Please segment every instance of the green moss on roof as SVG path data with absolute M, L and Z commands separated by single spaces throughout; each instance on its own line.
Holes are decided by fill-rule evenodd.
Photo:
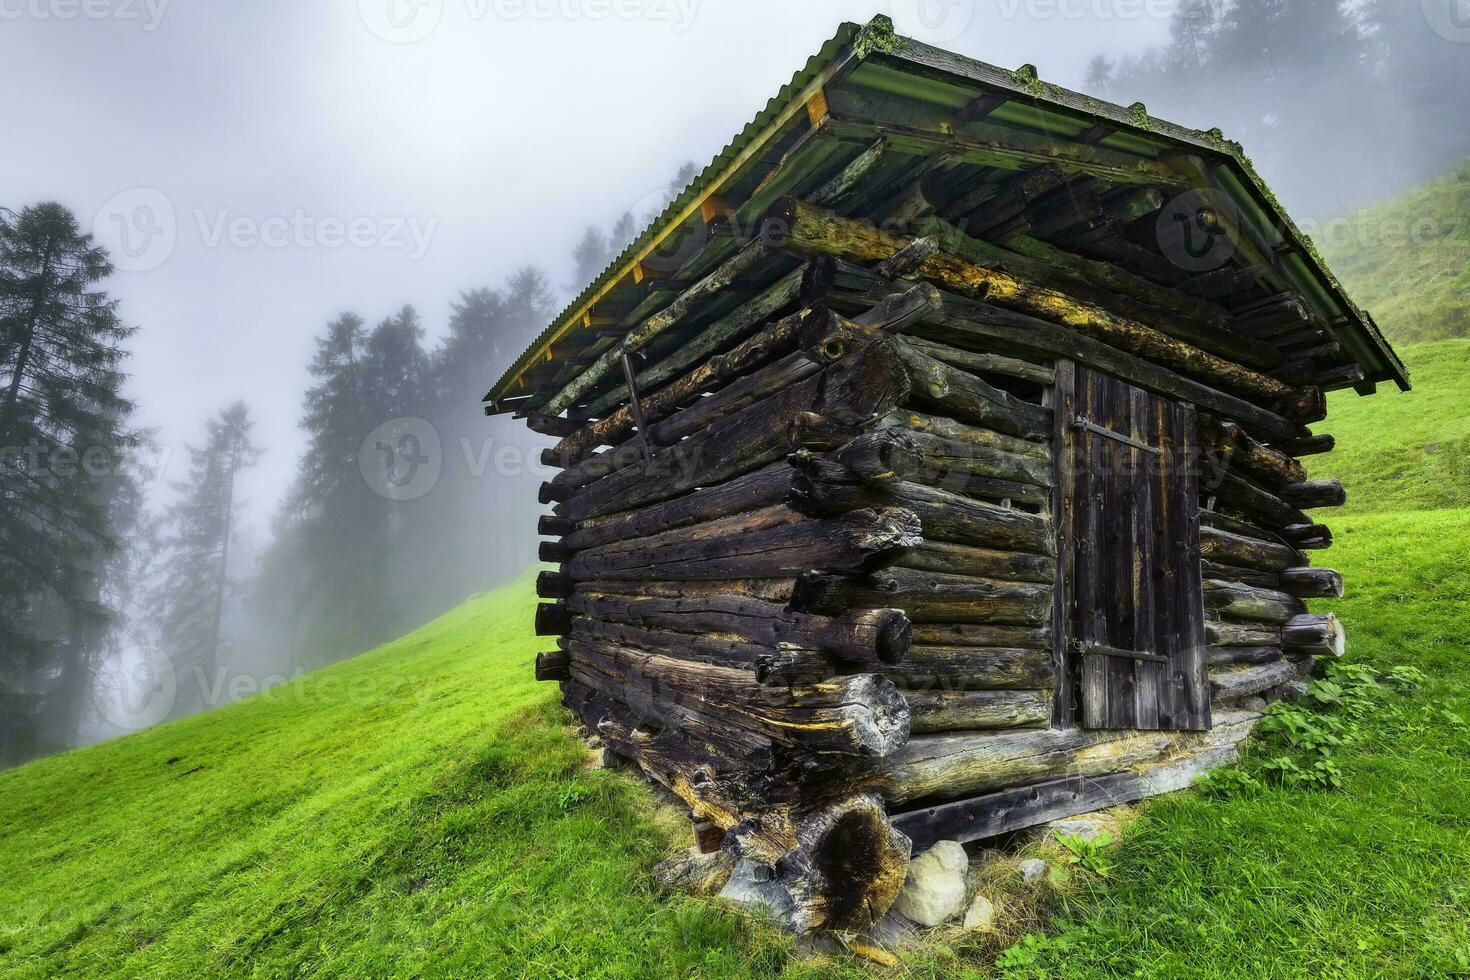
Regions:
M 902 49 L 904 40 L 896 34 L 892 19 L 883 15 L 876 16 L 859 31 L 853 43 L 853 51 L 857 58 L 862 59 L 873 53 L 889 53 Z

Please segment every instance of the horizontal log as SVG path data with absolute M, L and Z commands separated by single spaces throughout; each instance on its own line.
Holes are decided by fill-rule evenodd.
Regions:
M 1288 525 L 1280 531 L 1281 536 L 1299 550 L 1324 550 L 1332 546 L 1333 538 L 1331 530 L 1325 525 L 1307 522 Z
M 1056 560 L 1048 556 L 981 548 L 974 546 L 927 540 L 905 553 L 894 564 L 899 567 L 923 571 L 971 575 L 985 578 L 1051 584 L 1056 578 Z
M 987 269 L 943 252 L 928 257 L 917 270 L 920 276 L 963 295 L 1051 320 L 1088 336 L 1199 379 L 1205 379 L 1243 397 L 1280 408 L 1289 417 L 1312 422 L 1323 404 L 1319 390 L 1295 388 L 1254 370 L 1202 350 L 1158 330 L 999 270 Z M 829 254 L 856 262 L 878 262 L 905 246 L 909 240 L 836 215 L 790 197 L 778 201 L 769 212 L 763 239 L 807 255 Z
M 573 665 L 584 664 L 605 674 L 621 686 L 624 702 L 632 704 L 640 698 L 680 705 L 804 751 L 825 752 L 881 757 L 901 747 L 908 738 L 909 714 L 906 702 L 890 680 L 870 674 L 831 678 L 812 685 L 786 688 L 764 687 L 757 683 L 754 671 L 682 660 L 600 642 L 573 640 L 569 644 Z
M 575 421 L 535 411 L 528 411 L 524 420 L 528 428 L 537 433 L 558 438 L 564 437 L 578 430 L 581 426 Z
M 538 535 L 561 537 L 572 533 L 577 529 L 575 522 L 552 515 L 541 515 L 538 520 Z
M 1203 584 L 1206 608 L 1225 618 L 1258 622 L 1284 624 L 1293 617 L 1306 611 L 1301 601 L 1285 593 L 1218 580 L 1205 580 Z
M 899 813 L 892 818 L 893 827 L 909 838 L 916 853 L 942 840 L 971 841 L 987 839 L 1061 818 L 1091 812 L 1156 795 L 1191 788 L 1200 774 L 1237 759 L 1237 747 L 1249 730 L 1242 726 L 1220 743 L 1179 760 L 1144 765 L 1132 770 L 1098 776 L 1071 775 L 1039 783 L 1004 789 L 963 800 Z
M 1269 486 L 1278 487 L 1306 480 L 1305 467 L 1290 455 L 1259 442 L 1234 423 L 1208 416 L 1201 419 L 1201 439 L 1248 476 Z
M 622 670 L 615 661 L 589 648 L 570 663 L 570 686 L 595 692 L 600 698 L 617 704 L 632 722 L 668 732 L 753 768 L 771 769 L 776 763 L 773 740 L 767 736 L 730 723 L 727 719 L 695 706 L 653 696 L 648 686 L 638 678 L 630 685 L 621 680 Z
M 1048 690 L 1026 691 L 931 691 L 905 692 L 911 714 L 911 734 L 918 734 L 953 731 L 1044 727 L 1049 724 L 1052 711 L 1052 692 Z
M 925 646 L 987 647 L 1040 650 L 1050 650 L 1052 646 L 1052 634 L 1049 628 L 985 624 L 957 623 L 922 623 L 912 625 L 912 640 L 914 644 Z
M 559 563 L 567 561 L 575 552 L 570 548 L 558 542 L 543 541 L 538 543 L 538 561 L 549 563 Z
M 570 630 L 574 612 L 563 602 L 538 604 L 535 616 L 535 633 L 539 636 L 559 636 L 567 634 Z
M 557 506 L 557 515 L 579 520 L 636 507 L 677 496 L 691 489 L 722 482 L 775 461 L 795 448 L 793 425 L 802 414 L 814 413 L 841 424 L 854 425 L 891 411 L 908 393 L 908 379 L 894 352 L 876 343 L 829 366 L 819 374 L 719 421 L 672 447 L 655 453 L 651 465 L 620 471 L 579 490 L 575 496 Z
M 889 337 L 892 347 L 906 370 L 912 395 L 921 403 L 964 423 L 983 426 L 1020 438 L 1038 440 L 1048 438 L 1051 432 L 1051 411 L 1003 391 L 969 372 L 931 357 L 905 338 Z M 801 348 L 820 363 L 832 363 L 854 351 L 876 343 L 883 334 L 875 328 L 839 318 L 827 321 L 813 321 L 803 326 Z
M 1227 565 L 1205 560 L 1201 564 L 1201 571 L 1204 578 L 1235 582 L 1260 588 L 1276 590 L 1280 588 L 1279 575 L 1273 572 L 1266 572 L 1234 565 Z
M 562 643 L 568 649 L 573 641 L 601 642 L 640 650 L 644 652 L 737 669 L 752 670 L 759 656 L 766 648 L 763 644 L 727 634 L 678 632 L 667 629 L 628 625 L 579 615 L 572 623 L 568 639 Z
M 952 442 L 962 443 L 1041 460 L 1049 460 L 1051 455 L 1048 443 L 1024 440 L 985 428 L 967 425 L 944 416 L 926 414 L 906 407 L 898 409 L 886 416 L 876 424 L 876 428 L 893 428 L 904 429 Z
M 1233 473 L 1226 473 L 1215 492 L 1220 500 L 1258 520 L 1269 530 L 1277 530 L 1293 525 L 1311 523 L 1306 515 L 1299 509 L 1276 495 Z
M 1331 452 L 1335 447 L 1335 438 L 1328 434 L 1306 436 L 1282 441 L 1274 444 L 1274 448 L 1283 454 L 1297 458 Z
M 1282 488 L 1280 493 L 1282 498 L 1293 506 L 1304 509 L 1342 506 L 1346 501 L 1346 493 L 1340 482 L 1335 480 L 1318 480 L 1292 484 Z
M 1242 535 L 1210 527 L 1202 527 L 1200 533 L 1201 554 L 1203 558 L 1219 563 L 1239 566 L 1271 572 L 1278 572 L 1301 561 L 1301 555 L 1294 549 L 1280 543 Z
M 908 328 L 908 333 L 931 338 L 957 346 L 987 349 L 997 345 L 1027 355 L 1067 358 L 1158 394 L 1183 400 L 1249 427 L 1256 435 L 1273 440 L 1289 440 L 1305 432 L 1304 428 L 1271 410 L 1059 326 L 1048 321 L 946 292 L 941 307 Z M 828 299 L 843 310 L 862 308 L 892 286 L 863 268 L 847 263 L 838 263 L 838 282 Z
M 975 352 L 919 337 L 906 338 L 907 343 L 919 352 L 944 363 L 979 375 L 998 374 L 1048 386 L 1055 382 L 1055 367 L 1038 365 L 1022 359 L 989 352 Z
M 544 598 L 565 598 L 571 595 L 576 587 L 575 580 L 559 572 L 547 571 L 538 572 L 536 592 L 538 596 Z
M 1215 619 L 1207 619 L 1205 625 L 1207 642 L 1216 647 L 1232 647 L 1236 646 L 1249 647 L 1280 646 L 1282 642 L 1281 628 L 1273 625 L 1258 623 L 1244 623 Z
M 1300 567 L 1283 570 L 1280 576 L 1282 591 L 1299 598 L 1341 598 L 1344 594 L 1344 581 L 1342 575 L 1335 570 L 1324 568 Z
M 704 580 L 596 580 L 572 584 L 576 592 L 606 596 L 616 595 L 629 598 L 702 599 L 730 596 L 784 605 L 789 599 L 796 580 L 792 577 L 787 579 L 740 578 Z
M 920 522 L 924 539 L 1037 554 L 1055 554 L 1055 538 L 1050 523 L 1045 517 L 976 500 L 964 495 L 907 481 L 881 484 L 864 481 L 833 460 L 816 454 L 797 452 L 789 460 L 798 473 L 788 498 L 789 507 L 815 518 L 869 507 L 901 507 L 916 514 Z
M 1220 667 L 1271 663 L 1282 659 L 1285 654 L 1280 646 L 1265 645 L 1263 646 L 1243 646 L 1211 647 L 1207 653 L 1207 662 L 1211 668 Z
M 706 540 L 579 555 L 561 566 L 563 573 L 578 581 L 602 579 L 717 579 L 739 577 L 790 577 L 812 568 L 828 568 L 838 572 L 863 572 L 882 564 L 921 541 L 922 532 L 917 515 L 898 507 L 854 511 L 823 520 L 811 520 Z
M 1260 694 L 1295 680 L 1300 676 L 1299 666 L 1290 659 L 1278 659 L 1273 661 L 1217 672 L 1211 672 L 1209 676 L 1212 701 L 1229 701 Z
M 569 655 L 563 651 L 539 652 L 535 660 L 534 675 L 537 681 L 566 681 L 569 677 Z
M 862 780 L 892 804 L 931 799 L 953 798 L 1065 776 L 1099 776 L 1124 771 L 1133 767 L 1205 753 L 1226 744 L 1237 744 L 1259 716 L 1248 712 L 1220 712 L 1209 732 L 1195 733 L 1093 731 L 1082 729 L 1053 729 L 917 737 L 876 764 L 873 773 Z
M 640 538 L 713 520 L 729 514 L 745 512 L 781 503 L 789 492 L 794 472 L 785 462 L 777 462 L 724 483 L 699 489 L 676 498 L 582 522 L 574 531 L 567 534 L 561 543 L 575 550 L 592 548 L 619 541 Z
M 618 623 L 685 633 L 727 633 L 772 648 L 783 641 L 815 649 L 843 661 L 861 665 L 901 662 L 912 642 L 912 626 L 900 609 L 881 609 L 858 611 L 835 617 L 816 616 L 793 612 L 780 605 L 737 595 L 717 595 L 683 598 L 605 595 L 580 591 L 567 601 L 568 608 L 579 614 Z
M 861 576 L 850 577 L 822 572 L 808 572 L 798 577 L 791 606 L 801 611 L 828 614 L 859 608 L 902 608 L 914 623 L 986 623 L 1035 626 L 1047 623 L 1053 594 L 1050 586 L 896 568 L 888 568 Z
M 1345 651 L 1345 633 L 1339 620 L 1332 614 L 1301 614 L 1290 619 L 1282 627 L 1282 646 L 1293 653 L 1303 653 L 1321 656 L 1341 657 Z
M 883 482 L 905 480 L 934 484 L 942 480 L 945 489 L 963 493 L 969 475 L 1017 483 L 1036 488 L 1049 488 L 1052 483 L 1051 462 L 1033 456 L 1013 454 L 973 444 L 952 441 L 928 434 L 893 428 L 886 428 L 863 434 L 836 451 L 836 460 L 863 479 Z
M 575 553 L 585 558 L 593 558 L 625 552 L 687 545 L 697 548 L 700 542 L 708 542 L 754 532 L 768 531 L 801 523 L 807 519 L 778 501 L 752 510 L 732 513 L 701 522 L 658 532 L 650 535 L 624 538 L 605 544 L 580 550 Z
M 877 666 L 873 671 L 888 678 L 907 696 L 916 692 L 980 690 L 1051 690 L 1057 681 L 1050 650 L 990 647 L 933 646 L 914 644 L 902 664 Z

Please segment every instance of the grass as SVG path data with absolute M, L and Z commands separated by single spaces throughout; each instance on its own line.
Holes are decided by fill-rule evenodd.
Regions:
M 1314 237 L 1325 258 L 1360 305 L 1372 311 L 1389 339 L 1403 344 L 1470 336 L 1470 160 L 1443 177 L 1420 186 L 1392 200 L 1314 229 Z
M 261 976 L 870 977 L 858 961 L 795 959 L 790 939 L 706 901 L 655 894 L 647 871 L 686 835 L 631 776 L 587 769 L 584 749 L 568 735 L 552 686 L 531 682 L 533 589 L 529 576 L 386 646 L 237 705 L 0 774 L 0 968 L 5 976 Z M 1405 351 L 1420 387 L 1412 395 L 1334 396 L 1332 428 L 1342 449 L 1311 461 L 1313 476 L 1341 478 L 1354 496 L 1349 511 L 1331 517 L 1338 543 L 1328 556 L 1349 580 L 1349 598 L 1333 604 L 1350 631 L 1349 659 L 1383 667 L 1414 663 L 1431 676 L 1420 697 L 1396 697 L 1367 722 L 1363 740 L 1335 754 L 1345 785 L 1335 793 L 1277 789 L 1225 802 L 1183 793 L 1144 804 L 1103 880 L 1083 873 L 1012 903 L 1050 902 L 1053 921 L 1002 957 L 1007 976 L 1470 976 L 1470 731 L 1453 717 L 1470 720 L 1470 562 L 1470 483 L 1465 477 L 1468 342 L 1445 342 Z M 983 976 L 997 939 L 971 938 L 909 958 L 902 976 Z

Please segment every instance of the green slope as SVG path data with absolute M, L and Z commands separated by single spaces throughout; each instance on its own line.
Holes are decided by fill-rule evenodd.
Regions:
M 224 974 L 263 976 L 867 976 L 863 965 L 792 959 L 790 940 L 698 899 L 665 899 L 648 886 L 647 871 L 674 843 L 645 789 L 629 776 L 588 770 L 549 686 L 531 682 L 533 588 L 528 576 L 393 643 L 246 703 L 0 774 L 0 974 L 181 977 Z M 1339 543 L 1322 558 L 1346 574 L 1349 598 L 1332 604 L 1350 630 L 1349 658 L 1378 665 L 1419 664 L 1432 678 L 1422 697 L 1369 720 L 1363 741 L 1337 755 L 1346 786 L 1334 794 L 1279 790 L 1225 804 L 1187 794 L 1150 803 L 1117 857 L 1114 877 L 1061 897 L 1052 938 L 1037 942 L 1016 976 L 1447 975 L 1470 975 L 1470 621 L 1470 487 L 1466 466 L 1469 340 L 1406 348 L 1417 389 L 1409 394 L 1333 395 L 1331 428 L 1342 448 L 1311 460 L 1313 477 L 1340 477 L 1352 493 L 1349 511 L 1327 515 Z M 988 941 L 977 938 L 915 958 L 911 976 L 974 975 L 984 964 Z
M 1313 231 L 1316 244 L 1355 300 L 1375 317 L 1391 341 L 1405 343 L 1470 336 L 1470 160 L 1451 173 L 1412 190 L 1395 199 L 1330 222 Z
M 0 973 L 16 976 L 388 976 L 767 975 L 781 956 L 779 941 L 756 932 L 702 904 L 658 900 L 646 886 L 646 869 L 670 848 L 642 787 L 629 778 L 584 770 L 584 750 L 566 736 L 554 686 L 532 682 L 534 594 L 530 577 L 463 607 L 394 643 L 250 701 L 0 774 Z
M 1338 478 L 1348 490 L 1348 505 L 1336 514 L 1470 506 L 1470 353 L 1470 340 L 1453 340 L 1399 348 L 1413 376 L 1414 389 L 1404 394 L 1386 385 L 1373 397 L 1360 397 L 1349 389 L 1329 395 L 1329 417 L 1318 429 L 1335 435 L 1337 447 L 1332 453 L 1306 460 L 1312 478 Z

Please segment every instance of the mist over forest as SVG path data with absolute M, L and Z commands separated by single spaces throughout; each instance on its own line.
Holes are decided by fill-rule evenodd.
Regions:
M 493 269 L 430 306 L 346 307 L 326 321 L 298 325 L 313 336 L 305 390 L 282 390 L 269 379 L 235 377 L 224 364 L 200 367 L 219 376 L 216 400 L 196 405 L 186 459 L 165 479 L 157 435 L 138 420 L 145 393 L 128 389 L 129 362 L 140 335 L 150 329 L 114 296 L 115 267 L 128 259 L 99 245 L 83 216 L 51 199 L 0 201 L 0 601 L 0 766 L 224 705 L 395 637 L 514 576 L 536 560 L 536 486 L 552 472 L 538 462 L 543 441 L 509 417 L 485 418 L 480 401 L 492 381 L 697 171 L 675 157 L 663 163 L 667 184 L 631 210 L 606 201 L 606 219 L 557 229 L 565 260 L 555 269 L 527 265 Z M 1238 140 L 1307 232 L 1352 233 L 1331 219 L 1445 172 L 1470 155 L 1470 25 L 1426 16 L 1419 3 L 1399 0 L 1183 0 L 1172 13 L 1164 43 L 1141 50 L 1099 50 L 1084 69 L 1087 93 Z M 305 449 L 269 444 L 257 423 L 263 408 L 284 401 L 293 405 Z M 278 500 L 244 502 L 241 482 L 264 461 L 291 468 L 291 483 Z M 528 164 L 520 194 L 549 194 Z M 990 5 L 978 4 L 972 27 L 983 32 Z M 1044 56 L 1015 50 L 1008 67 Z

